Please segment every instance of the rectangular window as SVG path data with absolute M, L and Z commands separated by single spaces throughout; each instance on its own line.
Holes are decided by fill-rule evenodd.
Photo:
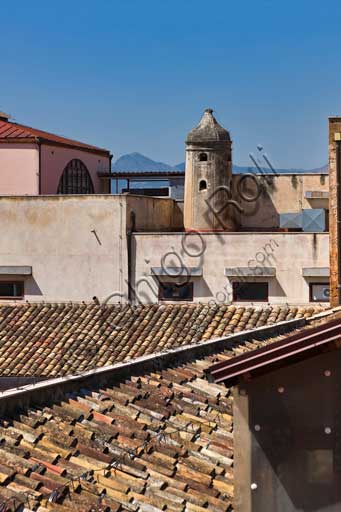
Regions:
M 159 300 L 165 301 L 169 300 L 170 301 L 193 301 L 193 283 L 178 284 L 171 282 L 163 282 L 159 284 Z
M 257 301 L 268 302 L 268 283 L 264 282 L 233 282 L 233 301 L 239 302 L 240 301 Z
M 329 302 L 330 298 L 330 290 L 329 283 L 310 283 L 310 302 Z
M 19 299 L 23 298 L 24 294 L 24 283 L 21 281 L 0 281 L 0 299 L 15 299 L 15 298 Z

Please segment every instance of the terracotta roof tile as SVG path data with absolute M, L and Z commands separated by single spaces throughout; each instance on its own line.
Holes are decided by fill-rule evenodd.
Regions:
M 33 139 L 38 138 L 43 140 L 46 142 L 62 144 L 90 151 L 102 152 L 109 155 L 109 151 L 104 149 L 67 138 L 30 127 L 19 124 L 9 121 L 0 120 L 0 141 L 7 142 L 17 141 L 20 142 L 25 139 Z
M 158 512 L 162 510 L 178 512 L 200 511 L 227 512 L 233 510 L 233 427 L 231 390 L 222 385 L 209 383 L 204 376 L 213 363 L 222 362 L 234 357 L 242 351 L 251 351 L 277 340 L 277 338 L 260 341 L 232 341 L 230 348 L 190 363 L 182 364 L 128 379 L 106 388 L 96 387 L 66 394 L 62 400 L 57 402 L 52 394 L 47 405 L 17 412 L 15 416 L 2 417 L 0 421 L 0 506 L 4 512 L 22 509 L 45 511 L 117 511 Z M 106 320 L 114 321 L 111 310 L 105 312 Z
M 232 510 L 233 488 L 233 442 L 230 391 L 223 386 L 209 384 L 204 378 L 204 371 L 214 362 L 237 354 L 238 344 L 235 348 L 196 362 L 130 379 L 110 388 L 89 390 L 67 395 L 63 401 L 46 406 L 18 413 L 17 418 L 2 418 L 0 432 L 1 445 L 0 454 L 0 503 L 4 504 L 2 510 L 14 510 L 24 503 L 28 510 L 79 510 L 86 511 L 97 510 L 149 512 L 164 510 L 171 511 L 192 511 L 209 510 L 220 512 Z M 250 349 L 266 342 L 249 342 Z
M 79 304 L 25 304 L 27 305 L 0 306 L 0 373 L 4 376 L 31 376 L 52 377 L 75 373 L 124 361 L 141 356 L 211 339 L 293 318 L 308 317 L 322 309 L 318 307 L 241 307 L 222 305 L 209 306 L 201 304 L 177 305 L 148 305 L 144 306 L 114 305 L 102 306 Z M 180 370 L 174 378 L 181 381 L 181 374 Z

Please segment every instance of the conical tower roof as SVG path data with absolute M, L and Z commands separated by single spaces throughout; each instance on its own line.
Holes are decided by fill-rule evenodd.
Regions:
M 206 109 L 198 125 L 193 129 L 188 134 L 186 142 L 189 143 L 207 142 L 226 141 L 231 141 L 230 135 L 228 131 L 219 124 L 213 115 L 213 109 Z

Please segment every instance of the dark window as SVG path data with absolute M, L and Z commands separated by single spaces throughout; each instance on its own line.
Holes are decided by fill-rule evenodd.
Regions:
M 159 300 L 185 301 L 189 301 L 193 300 L 193 283 L 179 284 L 171 282 L 159 282 Z
M 199 156 L 199 161 L 203 162 L 208 160 L 208 155 L 205 153 L 200 153 Z
M 200 180 L 199 185 L 199 191 L 202 191 L 207 190 L 207 184 L 206 180 Z
M 94 189 L 93 184 L 88 170 L 81 160 L 77 159 L 72 159 L 65 168 L 59 182 L 57 194 L 94 194 Z
M 137 188 L 138 189 L 130 188 L 129 191 L 127 190 L 123 190 L 122 192 L 129 192 L 130 194 L 137 195 L 163 197 L 169 197 L 169 189 L 167 188 L 147 188 L 143 189 Z
M 233 282 L 233 301 L 268 301 L 268 283 L 264 282 Z
M 310 301 L 313 302 L 329 302 L 330 300 L 330 290 L 329 283 L 310 283 L 309 287 L 310 289 Z
M 24 283 L 20 281 L 1 281 L 0 284 L 0 298 L 2 299 L 23 298 L 24 294 Z

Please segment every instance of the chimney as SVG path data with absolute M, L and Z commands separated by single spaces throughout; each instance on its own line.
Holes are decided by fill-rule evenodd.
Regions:
M 341 117 L 329 117 L 329 217 L 330 247 L 330 302 L 332 307 L 338 307 L 341 303 Z
M 11 116 L 10 115 L 0 111 L 0 121 L 4 121 L 7 122 Z

